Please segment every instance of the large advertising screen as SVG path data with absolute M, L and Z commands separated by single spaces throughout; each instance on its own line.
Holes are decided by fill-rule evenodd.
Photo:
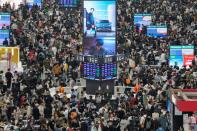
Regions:
M 59 0 L 59 5 L 63 7 L 77 7 L 78 0 Z
M 15 70 L 19 71 L 20 61 L 20 57 L 19 59 L 20 54 L 19 49 L 18 47 L 0 47 L 0 70 L 5 71 L 7 71 L 8 67 L 9 68 L 14 71 L 17 71 Z
M 189 66 L 192 65 L 192 61 L 194 60 L 194 46 L 170 46 L 170 56 L 169 63 L 171 66 L 175 66 L 175 65 L 179 67 L 185 66 Z
M 19 49 L 18 47 L 0 47 L 0 60 L 7 60 L 9 56 L 11 61 L 12 62 L 18 64 L 19 62 L 19 55 L 20 57 L 19 52 L 20 54 Z
M 0 0 L 0 6 L 2 6 L 7 3 L 9 3 L 13 9 L 18 9 L 20 6 L 20 4 L 23 4 L 23 0 Z
M 10 33 L 9 35 L 10 31 L 8 30 L 0 30 L 0 46 L 8 46 L 9 44 L 9 39 Z
M 29 7 L 30 8 L 34 5 L 36 5 L 40 7 L 41 7 L 42 1 L 43 0 L 26 0 L 26 3 Z
M 84 41 L 83 39 L 84 47 L 84 55 L 102 56 L 111 55 L 115 55 L 116 49 L 116 2 L 113 0 L 105 1 L 107 0 L 96 0 L 92 1 L 86 0 L 84 2 Z
M 141 30 L 142 32 L 142 27 L 145 26 L 149 26 L 152 22 L 152 15 L 150 14 L 134 14 L 134 25 L 138 27 L 140 32 Z
M 0 29 L 9 29 L 11 21 L 10 23 L 10 13 L 8 13 L 0 12 Z
M 148 26 L 147 29 L 147 36 L 157 38 L 163 38 L 167 37 L 167 26 Z

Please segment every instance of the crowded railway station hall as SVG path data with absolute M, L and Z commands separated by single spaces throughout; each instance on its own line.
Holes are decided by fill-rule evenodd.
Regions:
M 0 0 L 0 131 L 197 131 L 197 0 Z

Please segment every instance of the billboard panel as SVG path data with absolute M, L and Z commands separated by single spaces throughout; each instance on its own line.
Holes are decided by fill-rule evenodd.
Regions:
M 93 1 L 85 0 L 84 3 L 84 26 L 83 30 L 84 36 L 84 55 L 102 56 L 111 55 L 115 55 L 116 51 L 116 2 L 113 0 L 108 1 L 104 0 L 97 0 Z
M 149 26 L 152 22 L 152 15 L 150 14 L 134 14 L 134 25 L 138 27 L 140 32 L 141 30 L 142 32 L 142 27 L 145 26 Z
M 2 12 L 0 14 L 0 29 L 9 29 L 11 23 L 10 20 L 10 13 L 6 13 Z
M 8 46 L 9 45 L 9 41 L 10 33 L 9 35 L 10 31 L 8 30 L 0 30 L 0 46 L 4 45 L 2 46 Z
M 147 29 L 147 36 L 158 38 L 163 38 L 167 37 L 167 26 L 148 26 Z
M 13 9 L 18 9 L 20 6 L 20 4 L 23 4 L 23 0 L 0 0 L 0 6 L 2 6 L 7 3 L 9 3 Z
M 185 66 L 193 65 L 192 64 L 192 60 L 194 60 L 194 46 L 170 46 L 170 56 L 169 63 L 171 66 L 175 66 L 175 65 L 180 67 Z
M 8 68 L 9 68 L 14 71 L 23 71 L 19 69 L 23 69 L 21 67 L 20 60 L 19 55 L 20 57 L 20 49 L 17 47 L 0 47 L 0 70 L 4 70 L 2 71 L 6 72 Z
M 42 3 L 42 0 L 26 0 L 26 3 L 29 7 L 30 8 L 34 5 L 36 5 L 40 7 Z
M 79 0 L 59 0 L 59 5 L 63 7 L 77 7 L 78 1 Z

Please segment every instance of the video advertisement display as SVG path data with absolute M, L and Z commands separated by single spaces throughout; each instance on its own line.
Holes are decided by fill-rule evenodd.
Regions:
M 134 25 L 138 27 L 140 32 L 141 30 L 142 32 L 142 27 L 145 26 L 149 26 L 152 22 L 152 15 L 150 14 L 134 14 Z
M 84 31 L 83 29 L 84 35 L 84 42 L 83 40 L 84 46 L 84 55 L 101 56 L 111 55 L 115 55 L 116 53 L 116 2 L 112 0 L 104 1 L 106 0 L 89 1 L 85 0 L 84 3 Z
M 5 73 L 9 67 L 12 71 L 20 70 L 21 71 L 19 68 L 21 68 L 20 65 L 20 49 L 17 47 L 0 47 L 0 70 L 4 71 Z
M 10 31 L 8 30 L 0 30 L 0 46 L 8 46 L 9 44 L 9 39 L 10 33 L 9 35 Z
M 4 6 L 2 5 L 9 3 L 11 7 L 12 8 L 17 9 L 21 6 L 19 5 L 23 3 L 23 0 L 0 0 L 0 6 Z
M 0 12 L 0 29 L 9 29 L 10 27 L 11 22 L 10 21 L 10 13 L 8 13 Z
M 193 65 L 192 64 L 193 59 L 194 61 L 194 46 L 170 46 L 170 55 L 169 64 L 172 66 L 176 66 L 180 67 Z
M 163 38 L 167 37 L 167 26 L 148 26 L 147 29 L 147 36 L 157 38 Z
M 63 7 L 77 7 L 78 0 L 59 0 L 59 5 Z
M 37 6 L 41 7 L 42 3 L 42 0 L 26 0 L 26 4 L 27 4 L 29 8 L 32 8 L 33 5 L 37 5 Z

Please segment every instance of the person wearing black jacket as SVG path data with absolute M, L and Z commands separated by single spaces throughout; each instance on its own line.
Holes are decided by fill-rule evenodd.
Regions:
M 155 56 L 153 52 L 153 51 L 150 52 L 152 53 L 148 55 L 148 64 L 150 65 L 154 65 L 155 63 Z
M 12 93 L 14 97 L 16 97 L 20 90 L 20 84 L 19 80 L 14 80 L 12 84 Z
M 52 115 L 52 109 L 51 105 L 46 105 L 45 109 L 44 110 L 44 115 L 46 119 L 51 119 Z
M 9 68 L 5 75 L 7 83 L 7 88 L 10 88 L 11 86 L 13 76 L 11 72 L 10 73 L 10 69 Z
M 39 120 L 40 116 L 39 110 L 36 104 L 33 108 L 32 114 L 34 119 L 35 120 Z
M 53 101 L 53 99 L 50 94 L 47 94 L 45 97 L 45 101 L 46 105 L 51 105 L 51 104 Z M 49 92 L 48 91 L 48 93 L 49 93 Z
M 3 46 L 8 46 L 8 41 L 6 37 L 5 40 L 3 42 Z

